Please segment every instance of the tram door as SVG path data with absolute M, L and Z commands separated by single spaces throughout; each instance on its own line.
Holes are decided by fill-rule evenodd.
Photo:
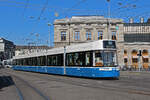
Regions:
M 103 54 L 103 62 L 104 66 L 108 67 L 112 67 L 116 65 L 117 65 L 116 53 L 112 51 L 104 51 Z
M 95 51 L 95 66 L 101 66 L 99 67 L 103 66 L 103 65 L 102 52 L 100 51 Z

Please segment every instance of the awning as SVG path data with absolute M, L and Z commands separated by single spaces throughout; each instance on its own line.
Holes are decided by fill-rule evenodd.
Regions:
M 132 58 L 138 58 L 138 56 L 132 56 Z
M 149 58 L 149 56 L 147 55 L 141 57 L 145 58 Z
M 124 56 L 124 58 L 129 58 L 126 56 Z

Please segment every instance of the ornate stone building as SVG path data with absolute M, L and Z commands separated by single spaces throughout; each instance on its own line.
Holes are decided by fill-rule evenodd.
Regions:
M 93 41 L 101 39 L 112 39 L 117 41 L 117 48 L 119 64 L 121 67 L 125 66 L 129 68 L 137 68 L 135 69 L 142 68 L 146 69 L 150 68 L 150 19 L 147 20 L 147 22 L 144 22 L 144 18 L 141 18 L 139 23 L 135 23 L 133 19 L 132 20 L 131 18 L 129 23 L 125 23 L 120 19 L 111 19 L 105 18 L 102 16 L 73 16 L 72 18 L 58 19 L 54 21 L 54 43 L 55 47 L 58 47 L 67 45 L 72 44 L 81 43 L 89 41 Z M 141 54 L 142 55 L 138 56 L 140 52 Z
M 120 66 L 123 66 L 124 62 L 122 61 L 124 61 L 123 57 L 124 49 L 123 49 L 124 47 L 123 42 L 124 44 L 123 31 L 123 21 L 120 19 L 111 19 L 105 18 L 102 16 L 73 16 L 72 18 L 58 19 L 54 21 L 54 43 L 55 47 L 59 47 L 67 45 L 71 45 L 73 44 L 86 42 L 104 39 L 110 39 L 117 40 L 118 56 Z

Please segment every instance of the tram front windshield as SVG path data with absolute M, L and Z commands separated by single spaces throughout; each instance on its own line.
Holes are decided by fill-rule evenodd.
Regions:
M 95 66 L 99 66 L 104 67 L 102 66 L 107 67 L 112 67 L 117 66 L 116 52 L 114 51 L 96 51 L 95 54 Z

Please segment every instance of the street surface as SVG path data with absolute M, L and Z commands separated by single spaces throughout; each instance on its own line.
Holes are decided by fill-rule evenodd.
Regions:
M 126 72 L 128 71 L 121 72 L 121 76 L 119 80 L 109 79 L 98 79 L 80 78 L 64 76 L 35 73 L 19 71 L 14 71 L 10 69 L 0 69 L 0 100 L 150 100 L 150 72 Z

